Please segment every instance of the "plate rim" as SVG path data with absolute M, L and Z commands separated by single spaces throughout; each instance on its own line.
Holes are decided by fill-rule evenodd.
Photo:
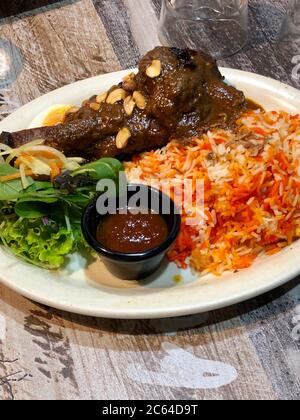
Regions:
M 263 295 L 268 292 L 272 291 L 294 279 L 300 274 L 300 268 L 286 277 L 279 280 L 274 284 L 263 285 L 258 289 L 244 292 L 227 298 L 222 301 L 218 299 L 208 305 L 204 305 L 183 306 L 179 308 L 174 307 L 165 309 L 152 309 L 150 314 L 147 309 L 141 309 L 137 315 L 137 309 L 124 309 L 120 308 L 106 309 L 101 309 L 97 310 L 79 306 L 73 307 L 72 304 L 57 303 L 49 299 L 42 297 L 37 298 L 34 294 L 15 285 L 11 285 L 9 280 L 0 278 L 0 283 L 6 286 L 11 290 L 32 301 L 64 312 L 85 316 L 109 319 L 136 320 L 163 319 L 200 314 L 227 308 L 236 304 L 242 303 L 252 299 Z

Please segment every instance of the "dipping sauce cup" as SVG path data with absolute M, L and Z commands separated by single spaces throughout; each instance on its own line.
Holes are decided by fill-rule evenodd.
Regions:
M 107 269 L 116 277 L 128 280 L 138 280 L 150 276 L 159 268 L 164 258 L 176 240 L 180 230 L 181 218 L 173 200 L 158 190 L 145 185 L 129 184 L 124 202 L 124 196 L 116 198 L 116 211 L 112 213 L 100 214 L 98 210 L 97 199 L 90 203 L 85 212 L 82 219 L 82 231 L 87 242 L 100 256 Z M 131 200 L 137 192 L 142 193 L 148 198 L 146 207 L 132 206 Z M 138 213 L 140 216 L 131 216 Z M 128 217 L 128 223 L 125 222 Z

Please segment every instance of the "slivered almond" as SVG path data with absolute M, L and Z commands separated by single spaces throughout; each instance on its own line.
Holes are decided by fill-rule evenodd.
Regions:
M 155 78 L 159 76 L 160 76 L 162 67 L 161 65 L 161 61 L 159 60 L 153 60 L 151 65 L 147 68 L 146 72 L 147 76 L 151 78 Z
M 108 94 L 108 92 L 104 92 L 106 93 L 101 94 L 96 97 L 96 102 L 100 104 L 106 101 Z
M 135 101 L 133 100 L 132 96 L 128 96 L 124 101 L 124 109 L 127 115 L 130 116 L 131 116 L 136 105 Z
M 116 138 L 116 145 L 118 149 L 122 149 L 126 147 L 131 136 L 131 134 L 130 130 L 126 127 L 123 127 L 119 132 Z
M 137 91 L 136 90 L 133 94 L 132 98 L 138 107 L 139 109 L 144 110 L 146 107 L 146 102 L 145 98 L 142 94 L 141 92 Z
M 67 114 L 77 113 L 76 112 L 80 109 L 77 107 L 74 107 L 70 108 L 67 112 Z
M 123 89 L 119 88 L 111 92 L 108 96 L 106 100 L 107 103 L 110 104 L 114 104 L 117 102 L 125 99 L 127 95 L 126 91 Z
M 129 91 L 134 91 L 136 87 L 136 83 L 134 79 L 135 79 L 135 73 L 131 73 L 127 75 L 123 78 L 123 88 Z
M 98 103 L 91 103 L 90 106 L 90 108 L 96 111 L 99 111 L 100 107 L 100 104 Z

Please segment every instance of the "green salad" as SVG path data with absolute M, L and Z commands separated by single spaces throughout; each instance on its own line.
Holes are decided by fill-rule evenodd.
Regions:
M 117 159 L 105 158 L 80 167 L 72 171 L 66 170 L 52 180 L 44 182 L 35 180 L 26 174 L 26 182 L 24 187 L 24 179 L 11 179 L 18 170 L 7 163 L 0 163 L 0 205 L 0 243 L 20 258 L 40 267 L 48 269 L 57 269 L 64 265 L 67 256 L 88 247 L 83 238 L 81 231 L 81 219 L 84 209 L 95 196 L 97 182 L 102 179 L 118 180 L 119 172 L 123 170 L 123 166 Z

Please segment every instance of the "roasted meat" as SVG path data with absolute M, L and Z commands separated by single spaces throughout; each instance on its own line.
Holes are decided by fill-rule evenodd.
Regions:
M 68 114 L 64 123 L 56 126 L 33 129 L 12 133 L 2 133 L 1 141 L 14 148 L 35 139 L 44 139 L 46 145 L 52 146 L 62 151 L 68 156 L 83 156 L 90 160 L 97 159 L 106 156 L 112 157 L 131 154 L 165 145 L 171 138 L 188 139 L 216 126 L 228 127 L 247 107 L 247 102 L 242 92 L 224 83 L 215 61 L 204 53 L 194 51 L 163 47 L 157 47 L 140 60 L 138 73 L 129 75 L 118 86 L 114 86 L 103 95 L 95 96 L 84 102 L 79 110 Z

